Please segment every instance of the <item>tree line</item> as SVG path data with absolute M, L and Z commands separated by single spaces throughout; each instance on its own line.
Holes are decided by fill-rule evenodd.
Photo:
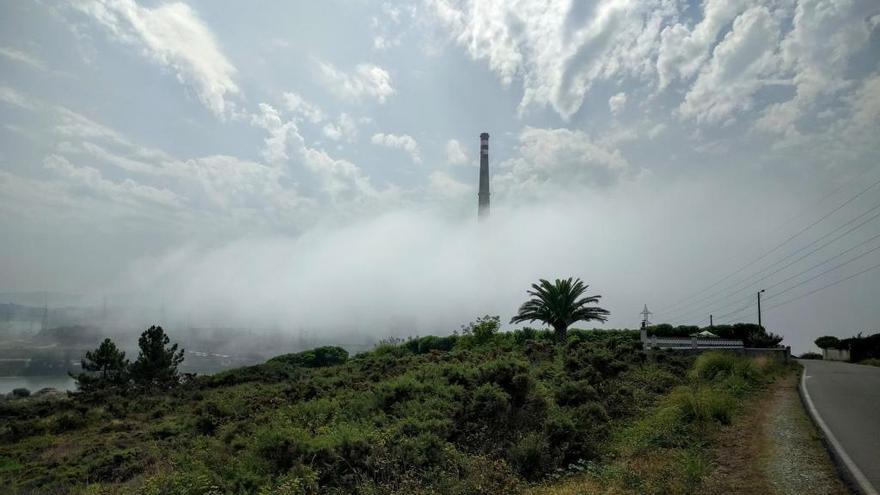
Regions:
M 137 358 L 132 362 L 127 359 L 125 355 L 110 338 L 106 338 L 95 350 L 86 352 L 85 356 L 81 361 L 83 372 L 69 375 L 76 380 L 80 392 L 87 394 L 110 389 L 119 389 L 123 390 L 133 388 L 156 390 L 170 389 L 181 382 L 181 375 L 178 368 L 184 359 L 184 349 L 178 349 L 178 343 L 171 344 L 168 336 L 161 326 L 154 325 L 142 333 L 138 340 L 139 350 Z

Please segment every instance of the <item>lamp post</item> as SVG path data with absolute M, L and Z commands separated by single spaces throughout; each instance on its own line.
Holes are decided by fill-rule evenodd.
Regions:
M 758 322 L 759 328 L 762 328 L 762 324 L 761 305 L 761 294 L 766 291 L 763 289 L 759 291 L 758 291 L 757 295 L 758 313 Z

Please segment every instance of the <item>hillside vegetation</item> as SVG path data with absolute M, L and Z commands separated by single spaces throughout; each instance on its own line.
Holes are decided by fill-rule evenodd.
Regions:
M 636 491 L 658 491 L 671 485 L 692 489 L 702 471 L 699 465 L 658 486 L 664 474 L 628 465 L 634 474 L 623 478 L 616 469 L 636 454 L 652 458 L 672 452 L 669 462 L 700 463 L 692 448 L 707 424 L 729 421 L 737 399 L 767 378 L 770 366 L 729 356 L 692 358 L 663 352 L 648 355 L 641 351 L 637 331 L 570 331 L 563 343 L 553 333 L 528 329 L 497 334 L 497 320 L 483 320 L 469 327 L 463 336 L 427 337 L 377 347 L 374 351 L 351 357 L 342 349 L 330 347 L 276 357 L 263 364 L 189 380 L 168 392 L 127 392 L 110 389 L 59 400 L 23 400 L 0 403 L 0 482 L 10 493 L 265 494 L 357 493 L 362 494 L 441 494 L 510 493 L 556 486 L 585 472 L 608 478 L 607 483 Z

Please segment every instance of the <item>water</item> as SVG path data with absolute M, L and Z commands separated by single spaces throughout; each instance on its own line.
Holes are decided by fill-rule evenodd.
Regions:
M 43 388 L 49 387 L 61 390 L 75 390 L 76 386 L 74 380 L 66 375 L 61 375 L 57 376 L 0 376 L 0 394 L 6 394 L 17 388 L 26 388 L 33 393 Z

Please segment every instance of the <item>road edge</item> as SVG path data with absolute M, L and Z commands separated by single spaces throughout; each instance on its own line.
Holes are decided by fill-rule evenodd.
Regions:
M 847 484 L 857 492 L 863 495 L 880 495 L 870 482 L 845 451 L 842 446 L 821 417 L 814 405 L 806 387 L 806 366 L 802 365 L 803 368 L 798 389 L 801 400 L 812 421 L 820 431 L 822 439 L 834 462 Z

